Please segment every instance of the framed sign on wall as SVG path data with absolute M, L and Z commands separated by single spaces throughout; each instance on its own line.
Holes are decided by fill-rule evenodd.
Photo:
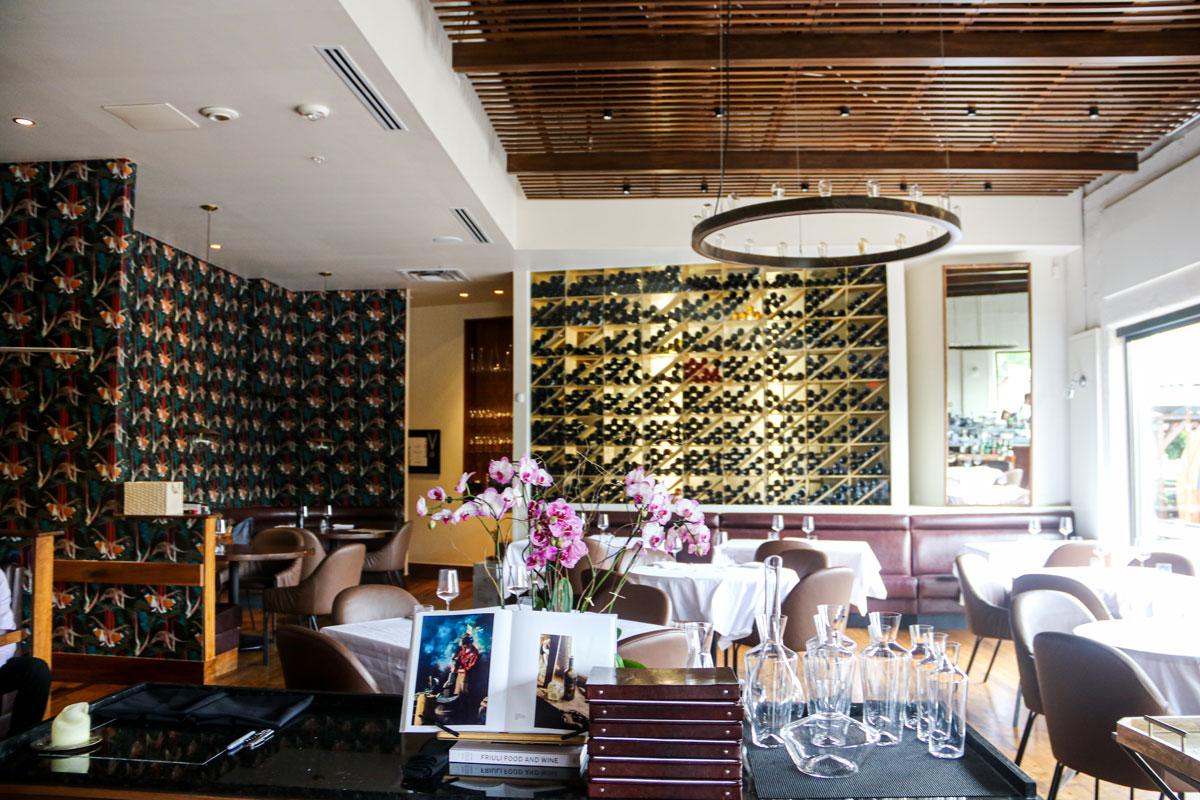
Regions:
M 441 434 L 439 429 L 411 429 L 408 433 L 408 473 L 435 475 L 440 474 L 440 448 Z

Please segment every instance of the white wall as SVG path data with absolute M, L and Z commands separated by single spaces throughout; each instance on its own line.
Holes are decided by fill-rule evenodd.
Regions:
M 508 301 L 496 301 L 432 306 L 414 306 L 411 310 L 409 326 L 409 428 L 414 429 L 437 429 L 442 432 L 441 475 L 409 475 L 408 519 L 416 519 L 414 502 L 436 484 L 452 488 L 463 471 L 464 374 L 464 320 L 509 315 L 513 309 Z M 409 556 L 410 562 L 455 565 L 472 565 L 490 550 L 490 542 L 478 520 L 470 520 L 458 526 L 441 526 L 433 529 L 418 521 Z

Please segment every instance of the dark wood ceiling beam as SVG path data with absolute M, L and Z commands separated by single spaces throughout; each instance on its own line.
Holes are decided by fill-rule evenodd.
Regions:
M 1082 174 L 1136 171 L 1138 166 L 1136 153 L 1032 152 L 952 152 L 949 159 L 940 151 L 905 151 L 775 150 L 771 151 L 730 151 L 725 154 L 724 172 L 747 174 L 789 172 L 799 168 L 809 173 L 816 171 L 848 171 L 876 173 L 903 173 L 920 171 L 989 174 L 1029 172 L 1053 172 L 1063 174 Z M 509 153 L 508 173 L 523 175 L 552 174 L 611 173 L 625 175 L 658 175 L 714 173 L 721 168 L 720 155 L 714 151 L 625 152 L 547 154 L 541 153 Z
M 453 46 L 453 69 L 465 73 L 512 73 L 588 69 L 596 70 L 690 68 L 719 65 L 721 45 L 717 36 L 682 35 L 668 36 L 631 35 L 618 37 L 561 36 L 530 40 L 458 43 Z M 979 31 L 944 36 L 944 63 L 948 66 L 1074 66 L 1148 64 L 1200 64 L 1200 37 L 1195 30 L 1177 31 L 1144 31 L 1136 34 L 1081 31 L 1002 33 Z M 943 64 L 941 41 L 935 32 L 882 35 L 858 34 L 745 34 L 728 37 L 727 46 L 731 67 L 795 66 L 846 66 L 931 67 Z

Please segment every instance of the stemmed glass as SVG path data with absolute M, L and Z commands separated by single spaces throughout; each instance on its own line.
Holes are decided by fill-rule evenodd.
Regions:
M 801 529 L 805 534 L 807 539 L 815 539 L 815 522 L 813 517 L 809 515 L 803 517 Z
M 439 569 L 438 584 L 436 593 L 437 597 L 446 603 L 446 611 L 450 610 L 451 601 L 458 597 L 460 593 L 458 572 L 454 569 Z
M 781 539 L 781 533 L 784 528 L 784 519 L 782 514 L 773 514 L 770 528 L 771 534 L 769 539 L 773 541 Z
M 1036 518 L 1034 518 L 1029 521 L 1027 530 L 1031 537 L 1037 537 L 1041 535 L 1042 531 L 1041 521 Z M 1060 523 L 1060 529 L 1061 527 L 1061 521 Z
M 1135 543 L 1135 553 L 1133 557 L 1138 563 L 1139 567 L 1145 567 L 1148 560 L 1152 557 L 1152 553 L 1150 549 L 1150 541 L 1145 537 L 1139 536 Z
M 600 535 L 605 535 L 610 525 L 609 514 L 602 512 L 597 515 L 595 528 L 599 531 Z
M 505 585 L 506 595 L 516 596 L 518 608 L 521 603 L 521 597 L 530 590 L 530 583 L 529 574 L 527 570 L 521 567 L 517 567 L 507 571 L 505 578 Z
M 1063 539 L 1068 539 L 1073 535 L 1074 531 L 1073 522 L 1071 518 L 1066 516 L 1060 518 L 1058 528 L 1059 533 Z

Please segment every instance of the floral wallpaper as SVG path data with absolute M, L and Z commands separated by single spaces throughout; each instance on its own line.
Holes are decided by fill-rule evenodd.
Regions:
M 402 505 L 406 295 L 400 292 L 291 293 L 266 280 L 246 280 L 133 230 L 135 164 L 118 160 L 0 165 L 0 345 L 92 346 L 93 354 L 0 355 L 0 529 L 63 529 L 58 558 L 153 561 L 198 561 L 199 522 L 152 523 L 117 518 L 117 485 L 126 480 L 182 480 L 187 498 L 222 506 L 307 503 Z M 56 651 L 201 659 L 201 590 L 197 587 L 61 584 L 54 586 Z M 0 564 L 27 556 L 9 540 L 0 539 Z M 319 430 L 327 430 L 334 443 L 328 450 L 308 440 Z

